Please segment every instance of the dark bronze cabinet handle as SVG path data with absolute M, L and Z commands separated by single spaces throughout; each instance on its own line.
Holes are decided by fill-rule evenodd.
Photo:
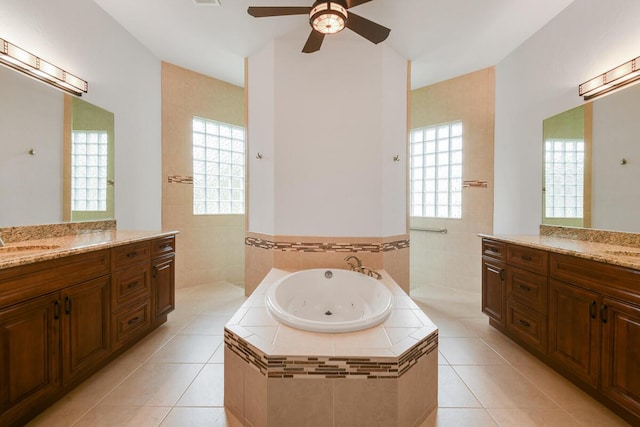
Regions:
M 156 266 L 153 267 L 152 277 L 155 278 L 157 277 L 158 269 L 158 267 Z
M 603 304 L 600 311 L 601 319 L 602 323 L 607 323 L 608 319 L 608 306 L 605 304 Z
M 499 275 L 500 273 L 500 277 L 501 281 L 504 281 L 504 269 L 501 269 Z
M 523 260 L 528 262 L 532 261 L 532 258 L 531 257 L 526 255 L 522 255 L 521 258 Z
M 135 287 L 139 285 L 139 283 L 140 282 L 136 281 L 131 283 L 126 286 L 130 289 Z
M 521 325 L 528 328 L 529 326 L 530 328 L 530 323 L 524 320 L 520 319 L 519 321 L 520 325 Z
M 521 284 L 520 283 L 519 288 L 525 291 L 530 292 L 531 290 L 532 289 L 527 286 Z
M 54 320 L 58 320 L 60 317 L 60 301 L 56 300 L 54 303 Z
M 136 317 L 134 318 L 133 318 L 128 321 L 128 325 L 132 325 L 140 321 L 140 317 Z
M 595 319 L 597 314 L 597 306 L 596 301 L 592 301 L 590 305 L 589 312 L 590 310 L 590 317 L 593 319 Z
M 126 255 L 128 259 L 129 258 L 132 258 L 138 255 L 136 251 L 132 251 L 134 252 L 131 252 Z
M 65 299 L 65 314 L 69 315 L 71 311 L 72 306 L 72 302 L 70 297 L 67 296 Z

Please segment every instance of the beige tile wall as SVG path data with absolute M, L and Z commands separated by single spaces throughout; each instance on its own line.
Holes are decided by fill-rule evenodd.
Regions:
M 307 252 L 257 248 L 256 246 L 245 245 L 245 256 L 247 261 L 245 268 L 245 294 L 250 295 L 264 278 L 271 268 L 276 268 L 294 271 L 313 268 L 350 268 L 344 258 L 350 255 L 356 255 L 365 266 L 375 269 L 385 269 L 405 292 L 409 292 L 409 248 L 379 252 L 343 252 L 331 251 Z M 365 244 L 369 243 L 378 244 L 408 239 L 408 235 L 397 236 L 382 238 L 295 236 L 269 236 L 257 233 L 247 232 L 245 236 L 259 238 L 265 240 L 279 242 L 308 243 L 348 243 Z
M 463 179 L 488 181 L 487 188 L 463 188 L 463 215 L 461 220 L 449 220 L 425 218 L 411 218 L 411 226 L 449 229 L 447 234 L 428 233 L 421 231 L 410 231 L 411 249 L 410 270 L 412 286 L 436 285 L 477 292 L 481 291 L 481 248 L 478 233 L 491 233 L 493 229 L 493 162 L 495 94 L 495 68 L 491 67 L 453 79 L 411 91 L 411 128 L 418 128 L 458 120 L 463 120 Z
M 244 89 L 168 63 L 162 62 L 162 197 L 162 226 L 164 230 L 177 230 L 181 233 L 177 235 L 176 286 L 181 287 L 206 284 L 224 280 L 234 283 L 244 282 L 244 215 L 196 216 L 192 215 L 192 198 L 193 186 L 189 184 L 168 183 L 168 175 L 192 176 L 192 117 L 198 116 L 241 126 L 245 126 Z

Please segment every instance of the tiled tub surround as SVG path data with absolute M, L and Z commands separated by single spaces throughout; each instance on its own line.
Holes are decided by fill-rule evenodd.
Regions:
M 270 316 L 264 304 L 265 293 L 270 286 L 290 272 L 273 268 L 258 287 L 225 326 L 225 406 L 247 425 L 280 427 L 308 425 L 319 426 L 414 426 L 423 421 L 437 405 L 437 328 L 385 271 L 381 271 L 383 284 L 389 288 L 394 296 L 394 308 L 389 318 L 382 324 L 366 330 L 351 333 L 331 334 L 308 332 L 291 328 L 278 322 Z
M 79 229 L 73 234 L 60 234 L 56 232 L 49 234 L 45 231 L 26 234 L 18 230 L 9 235 L 14 237 L 5 240 L 5 234 L 0 234 L 5 242 L 7 248 L 25 246 L 34 249 L 19 251 L 4 250 L 0 248 L 0 269 L 12 267 L 84 253 L 101 249 L 105 249 L 154 238 L 175 235 L 175 231 L 168 232 L 148 231 L 124 231 L 113 228 L 105 230 L 101 229 Z M 33 238 L 16 240 L 15 235 Z M 55 226 L 48 226 L 44 230 L 56 230 Z M 9 230 L 19 229 L 22 227 L 14 227 Z
M 359 256 L 365 266 L 380 270 L 384 269 L 405 292 L 409 293 L 409 234 L 381 238 L 353 237 L 299 236 L 272 236 L 248 231 L 245 236 L 245 294 L 250 295 L 272 268 L 294 271 L 315 268 L 345 268 L 344 258 L 349 255 Z
M 541 235 L 486 235 L 482 234 L 479 236 L 538 249 L 547 250 L 557 253 L 569 255 L 587 259 L 640 270 L 640 234 L 614 232 L 602 230 L 594 230 L 566 227 L 559 227 L 541 226 Z

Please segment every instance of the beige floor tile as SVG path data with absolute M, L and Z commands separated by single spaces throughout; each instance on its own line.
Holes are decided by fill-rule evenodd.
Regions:
M 438 405 L 440 408 L 453 407 L 461 408 L 465 407 L 472 408 L 481 408 L 482 406 L 467 386 L 458 376 L 452 367 L 440 365 L 438 371 Z
M 489 346 L 497 353 L 512 365 L 519 366 L 538 363 L 538 359 L 513 341 L 500 333 L 486 336 L 480 339 Z
M 106 406 L 113 405 L 124 406 L 173 406 L 182 395 L 202 368 L 204 365 L 194 364 L 154 363 L 147 363 L 139 369 L 111 392 L 98 406 Z
M 159 426 L 162 421 L 170 411 L 171 407 L 163 407 L 103 406 L 97 406 L 82 417 L 73 427 L 83 427 L 152 427 Z
M 497 427 L 498 425 L 485 409 L 457 408 L 436 408 L 431 414 L 419 427 Z
M 628 426 L 630 425 L 596 401 L 592 400 L 581 404 L 575 404 L 564 407 L 565 410 L 583 426 L 588 427 L 619 427 Z
M 224 368 L 222 364 L 207 364 L 200 372 L 182 396 L 176 405 L 177 406 L 217 407 L 224 407 Z
M 162 423 L 160 427 L 241 427 L 242 423 L 229 412 L 222 408 L 198 408 L 174 407 Z
M 177 335 L 151 357 L 150 362 L 155 363 L 206 363 L 212 356 L 223 340 L 223 336 L 203 335 Z
M 168 321 L 163 324 L 157 328 L 158 332 L 175 335 L 179 333 L 184 327 L 192 322 L 195 317 L 193 313 L 182 311 L 174 311 L 168 314 Z
M 175 335 L 156 330 L 142 340 L 134 346 L 121 355 L 118 360 L 122 362 L 142 364 L 174 337 Z
M 450 365 L 448 361 L 439 350 L 438 353 L 438 364 L 441 365 Z
M 231 316 L 227 315 L 208 315 L 201 314 L 193 316 L 190 322 L 180 331 L 180 335 L 217 335 L 224 336 L 224 326 L 229 320 Z
M 580 427 L 581 425 L 570 415 L 562 409 L 518 408 L 520 409 L 489 409 L 488 411 L 491 415 L 501 427 Z
M 446 359 L 451 365 L 505 365 L 507 362 L 489 346 L 479 338 L 461 338 L 439 337 L 439 349 Z
M 93 405 L 84 400 L 78 400 L 66 395 L 26 425 L 30 427 L 68 427 L 77 421 L 87 412 L 91 409 Z
M 211 358 L 206 362 L 211 364 L 212 363 L 223 364 L 224 362 L 224 350 L 225 346 L 224 342 L 222 342 L 215 351 L 211 357 Z
M 512 367 L 508 365 L 492 366 L 479 366 L 452 366 L 459 376 L 485 408 L 532 408 L 557 409 L 558 406 Z

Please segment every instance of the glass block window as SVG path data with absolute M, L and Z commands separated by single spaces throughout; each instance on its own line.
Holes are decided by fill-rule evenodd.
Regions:
M 107 211 L 107 176 L 108 154 L 108 135 L 107 131 L 75 130 L 72 133 L 72 165 L 71 177 L 72 181 L 71 196 L 71 211 Z
M 550 139 L 545 141 L 545 213 L 547 218 L 583 218 L 585 145 L 583 140 Z
M 462 186 L 463 126 L 461 121 L 457 121 L 434 126 L 412 130 L 410 134 L 410 208 L 411 216 L 421 217 L 452 218 L 458 219 L 462 217 Z
M 245 190 L 245 128 L 197 117 L 193 117 L 193 214 L 198 215 L 225 214 L 244 214 Z

